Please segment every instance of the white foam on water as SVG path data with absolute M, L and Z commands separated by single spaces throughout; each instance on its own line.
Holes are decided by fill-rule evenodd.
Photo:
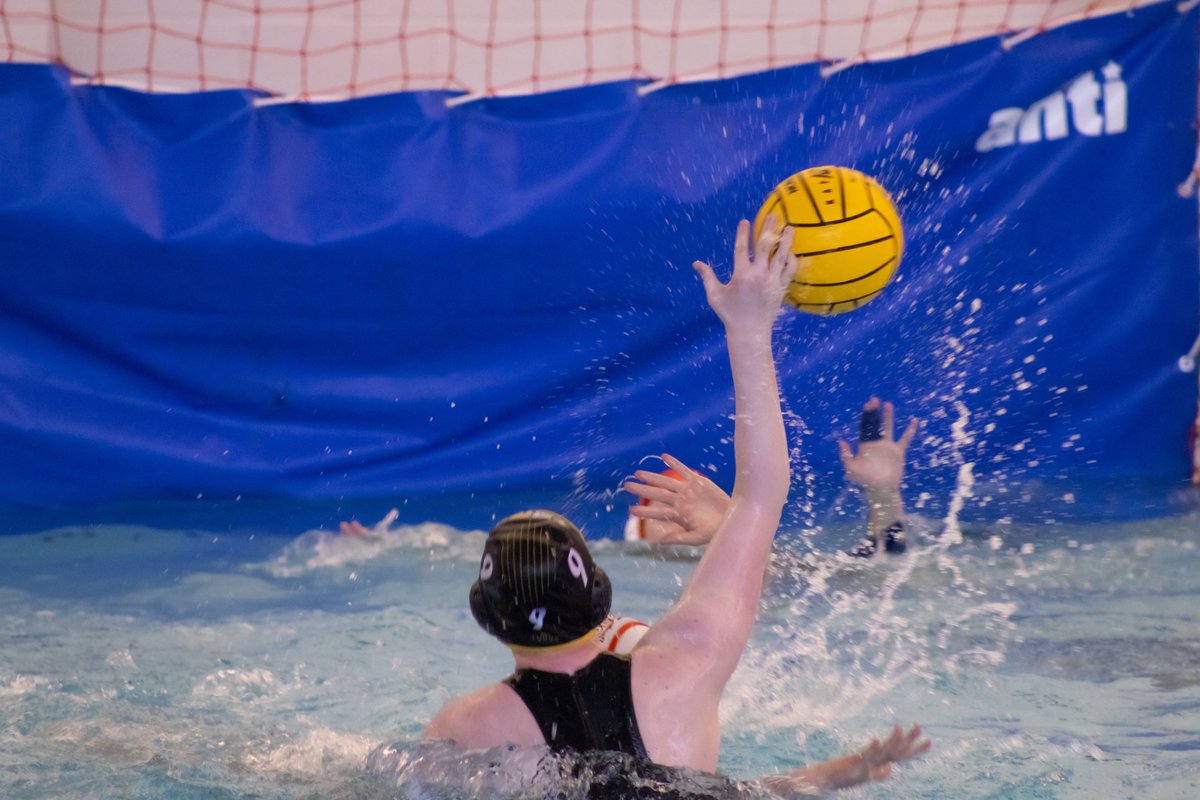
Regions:
M 365 736 L 337 731 L 301 717 L 300 721 L 312 726 L 296 734 L 283 736 L 283 741 L 272 742 L 264 753 L 258 754 L 247 752 L 241 757 L 244 764 L 257 770 L 296 776 L 321 776 L 343 769 L 364 769 L 368 755 L 378 743 Z
M 431 522 L 392 527 L 398 513 L 394 510 L 362 536 L 349 535 L 321 530 L 310 531 L 298 537 L 275 558 L 264 564 L 249 566 L 263 569 L 275 577 L 297 577 L 314 571 L 365 563 L 390 552 L 402 550 L 421 550 L 433 557 L 478 559 L 482 546 L 482 532 L 464 532 L 447 525 Z
M 45 677 L 37 675 L 17 675 L 9 679 L 0 678 L 0 698 L 18 697 L 35 693 L 51 685 L 51 681 Z
M 199 697 L 233 699 L 245 702 L 266 696 L 273 697 L 294 688 L 294 684 L 286 684 L 277 680 L 270 670 L 260 668 L 236 669 L 220 669 L 205 676 L 192 688 L 192 695 Z
M 168 726 L 152 719 L 141 721 L 94 717 L 89 719 L 75 719 L 49 723 L 37 729 L 32 735 L 39 748 L 52 744 L 62 745 L 61 752 L 73 752 L 80 758 L 114 767 L 120 767 L 150 763 L 164 753 L 182 754 L 188 749 L 183 745 L 189 738 L 182 728 Z

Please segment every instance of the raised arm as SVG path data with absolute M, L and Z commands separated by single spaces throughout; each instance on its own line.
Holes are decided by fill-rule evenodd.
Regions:
M 694 266 L 703 280 L 708 301 L 725 326 L 735 394 L 735 481 L 727 510 L 679 600 L 647 634 L 641 645 L 675 653 L 676 678 L 717 699 L 737 664 L 756 617 L 766 568 L 790 482 L 789 459 L 771 344 L 773 325 L 796 266 L 791 251 L 791 228 L 786 229 L 780 241 L 778 223 L 772 219 L 755 246 L 755 259 L 749 255 L 750 225 L 744 221 L 739 225 L 736 239 L 733 277 L 723 285 L 708 265 L 697 261 Z
M 918 428 L 919 420 L 912 418 L 899 438 L 894 435 L 894 405 L 890 402 L 881 403 L 877 397 L 871 397 L 863 408 L 858 453 L 854 453 L 847 442 L 839 439 L 838 446 L 847 478 L 863 487 L 869 509 L 868 527 L 869 547 L 856 549 L 854 553 L 865 555 L 868 548 L 872 552 L 883 552 L 887 547 L 886 536 L 889 529 L 898 524 L 903 527 L 905 510 L 899 487 L 904 473 L 906 451 Z

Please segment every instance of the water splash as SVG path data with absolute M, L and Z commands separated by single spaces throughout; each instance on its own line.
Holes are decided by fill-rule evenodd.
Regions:
M 778 797 L 753 783 L 740 783 L 720 775 L 652 764 L 620 753 L 551 753 L 547 748 L 506 746 L 480 750 L 463 750 L 447 742 L 400 743 L 378 746 L 367 758 L 367 771 L 381 788 L 399 791 L 402 797 L 452 798 L 456 800 L 499 800 L 541 797 L 582 798 L 600 800 L 612 798 L 637 798 L 667 800 L 764 800 Z
M 945 544 L 961 544 L 963 540 L 962 530 L 959 523 L 959 516 L 964 507 L 966 498 L 973 496 L 973 492 L 975 481 L 973 472 L 974 463 L 963 459 L 963 450 L 974 442 L 974 438 L 968 431 L 970 412 L 966 405 L 960 400 L 956 400 L 954 405 L 959 415 L 951 427 L 951 442 L 952 458 L 959 463 L 956 482 L 951 498 L 943 532 L 942 539 Z
M 368 562 L 393 551 L 418 550 L 451 559 L 476 559 L 481 548 L 480 532 L 463 532 L 444 524 L 430 522 L 392 527 L 399 513 L 394 509 L 367 531 L 366 535 L 348 535 L 321 530 L 309 531 L 298 537 L 266 564 L 249 565 L 249 569 L 260 569 L 277 578 L 296 577 L 315 571 Z

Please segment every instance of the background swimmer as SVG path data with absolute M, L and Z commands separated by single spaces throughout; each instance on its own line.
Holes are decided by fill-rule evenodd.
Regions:
M 919 426 L 919 419 L 911 418 L 899 439 L 894 437 L 894 405 L 890 402 L 881 403 L 877 397 L 871 397 L 864 406 L 861 418 L 858 453 L 854 453 L 847 441 L 839 440 L 838 445 L 846 476 L 864 489 L 869 512 L 867 540 L 850 551 L 852 555 L 868 557 L 882 551 L 896 553 L 905 552 L 904 520 L 905 511 L 900 489 L 904 468 L 905 454 Z

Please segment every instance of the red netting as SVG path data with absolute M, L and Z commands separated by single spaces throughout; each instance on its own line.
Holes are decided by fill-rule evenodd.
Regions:
M 996 34 L 1028 35 L 1076 19 L 1124 11 L 1154 0 L 695 0 L 83 0 L 0 0 L 0 60 L 60 63 L 87 79 L 153 91 L 185 91 L 246 87 L 301 100 L 350 97 L 416 89 L 447 89 L 475 96 L 533 92 L 633 78 L 672 83 L 758 71 L 798 63 L 825 62 L 833 66 L 901 55 Z

